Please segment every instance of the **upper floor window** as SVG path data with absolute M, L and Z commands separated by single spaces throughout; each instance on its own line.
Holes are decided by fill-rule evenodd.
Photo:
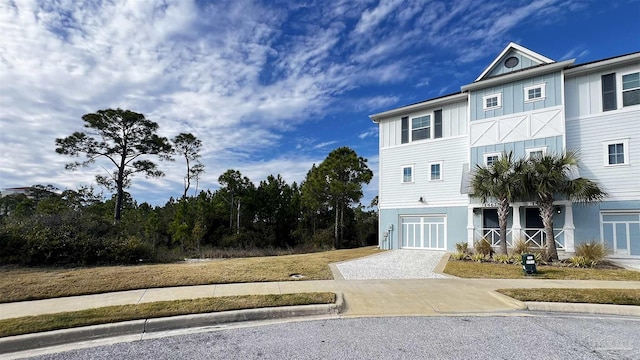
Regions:
M 423 116 L 412 118 L 411 124 L 412 126 L 412 130 L 411 134 L 412 141 L 426 139 L 430 138 L 431 132 L 431 114 Z
M 491 165 L 499 160 L 500 156 L 500 154 L 498 153 L 490 153 L 484 155 L 485 160 L 484 162 L 487 167 L 491 166 Z
M 534 148 L 526 149 L 526 158 L 529 159 L 539 159 L 543 157 L 546 153 L 546 147 L 537 147 L 539 148 Z
M 431 163 L 430 166 L 430 175 L 429 180 L 432 181 L 438 180 L 442 180 L 442 162 L 437 162 L 439 163 Z
M 622 75 L 622 90 L 623 106 L 628 106 L 640 104 L 640 72 Z
M 500 93 L 496 93 L 498 94 L 493 94 L 485 96 L 483 96 L 483 110 L 492 110 L 500 108 L 502 105 L 502 94 Z
M 443 122 L 443 109 L 433 110 L 433 113 L 422 114 L 422 115 L 411 118 L 411 119 L 407 116 L 401 118 L 401 143 L 404 144 L 414 141 L 429 139 L 435 139 L 442 138 L 444 129 Z
M 545 92 L 546 84 L 542 83 L 543 84 L 538 84 L 526 87 L 524 89 L 525 102 L 531 102 L 545 99 L 546 96 Z
M 621 165 L 625 165 L 629 164 L 629 160 L 628 139 L 621 139 L 617 140 L 607 141 L 603 143 L 604 147 L 605 162 L 604 163 L 605 166 Z
M 410 166 L 403 166 L 402 169 L 402 183 L 412 183 L 413 181 L 413 165 L 408 165 Z

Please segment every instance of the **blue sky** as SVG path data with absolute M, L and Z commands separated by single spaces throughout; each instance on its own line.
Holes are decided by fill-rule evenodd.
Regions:
M 218 189 L 217 176 L 233 167 L 257 184 L 271 174 L 281 174 L 289 183 L 302 181 L 313 163 L 320 163 L 335 147 L 349 146 L 366 159 L 376 174 L 378 165 L 377 130 L 367 115 L 454 92 L 474 80 L 511 40 L 556 61 L 575 58 L 577 64 L 640 50 L 640 1 L 516 0 L 495 1 L 341 0 L 294 1 L 122 0 L 99 1 L 0 0 L 0 188 L 52 184 L 62 189 L 94 184 L 94 175 L 105 173 L 101 163 L 70 173 L 63 166 L 72 159 L 55 153 L 54 139 L 82 129 L 81 115 L 101 109 L 118 107 L 140 112 L 159 124 L 162 136 L 172 137 L 181 132 L 191 132 L 203 141 L 202 161 L 206 170 L 198 189 Z M 136 176 L 129 191 L 138 202 L 147 201 L 157 206 L 182 193 L 183 162 L 159 163 L 166 176 L 157 180 Z M 362 201 L 367 204 L 378 190 L 375 176 Z

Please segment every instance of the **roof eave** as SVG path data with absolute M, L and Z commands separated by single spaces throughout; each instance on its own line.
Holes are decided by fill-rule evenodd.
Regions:
M 636 64 L 640 61 L 640 52 L 634 53 L 601 61 L 594 62 L 582 65 L 579 64 L 574 67 L 565 70 L 565 75 L 570 76 L 574 76 L 598 70 L 602 70 L 609 67 Z
M 395 116 L 402 114 L 416 111 L 446 104 L 456 102 L 467 99 L 467 93 L 459 93 L 448 96 L 439 98 L 401 107 L 368 116 L 373 122 L 378 123 L 383 119 Z

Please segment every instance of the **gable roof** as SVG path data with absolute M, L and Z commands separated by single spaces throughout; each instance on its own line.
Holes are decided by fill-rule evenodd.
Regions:
M 513 42 L 510 42 L 505 48 L 493 61 L 478 77 L 474 82 L 477 82 L 484 79 L 489 74 L 494 70 L 505 56 L 507 54 L 512 51 L 517 51 L 519 52 L 539 65 L 554 63 L 555 61 L 524 47 Z

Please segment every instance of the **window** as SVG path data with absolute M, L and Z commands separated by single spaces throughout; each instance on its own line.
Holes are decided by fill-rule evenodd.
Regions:
M 409 165 L 411 166 L 403 166 L 402 169 L 402 183 L 412 183 L 413 181 L 413 165 Z
M 501 107 L 502 105 L 502 95 L 503 94 L 499 93 L 498 94 L 494 94 L 488 95 L 483 97 L 483 110 L 493 110 Z
M 640 72 L 628 74 L 622 76 L 622 90 L 623 106 L 628 106 L 640 104 Z
M 485 161 L 484 162 L 486 166 L 490 166 L 494 163 L 498 161 L 500 157 L 500 154 L 498 153 L 488 153 L 490 154 L 485 154 L 484 157 Z
M 534 148 L 526 149 L 526 158 L 529 159 L 538 159 L 543 157 L 546 153 L 546 147 L 537 147 L 539 148 Z
M 629 165 L 629 158 L 628 139 L 620 139 L 618 140 L 607 141 L 603 143 L 604 151 L 604 165 L 606 166 Z
M 443 163 L 440 162 L 436 163 L 431 163 L 430 166 L 430 173 L 429 180 L 431 181 L 442 180 L 442 164 Z
M 610 74 L 602 75 L 601 79 L 602 87 L 602 97 L 603 111 L 617 110 L 616 88 L 616 76 L 615 72 Z
M 411 140 L 414 141 L 419 140 L 426 139 L 430 138 L 431 128 L 431 115 L 425 115 L 427 116 L 416 117 L 411 119 L 412 128 L 411 135 Z
M 546 94 L 545 93 L 546 84 L 542 83 L 544 84 L 538 84 L 526 87 L 524 89 L 525 102 L 531 102 L 545 99 Z

